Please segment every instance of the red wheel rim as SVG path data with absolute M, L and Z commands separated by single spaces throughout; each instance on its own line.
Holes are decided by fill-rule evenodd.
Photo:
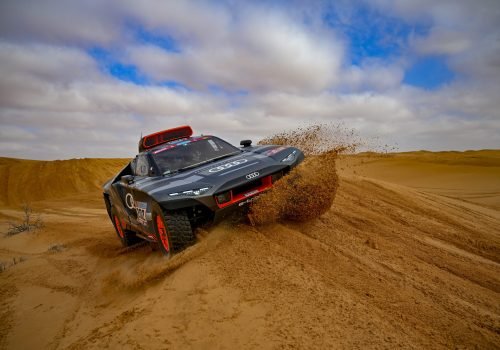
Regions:
M 124 234 L 122 229 L 121 226 L 121 225 L 117 216 L 115 215 L 114 217 L 115 225 L 120 237 L 123 238 L 124 238 Z
M 161 242 L 166 252 L 170 251 L 169 250 L 169 244 L 166 227 L 161 217 L 162 216 L 156 216 L 156 221 L 157 227 Z

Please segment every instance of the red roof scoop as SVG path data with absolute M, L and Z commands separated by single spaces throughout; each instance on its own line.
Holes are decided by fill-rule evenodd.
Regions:
M 142 137 L 139 142 L 139 153 L 164 143 L 179 139 L 191 137 L 193 133 L 192 128 L 186 125 L 162 131 Z

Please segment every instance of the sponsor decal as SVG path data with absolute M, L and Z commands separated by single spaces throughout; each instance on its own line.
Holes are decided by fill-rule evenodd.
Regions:
M 264 151 L 264 155 L 269 156 L 273 155 L 281 151 L 286 149 L 288 147 L 284 147 L 283 146 L 279 147 L 269 150 L 265 152 Z
M 125 198 L 125 202 L 126 206 L 130 209 L 134 209 L 134 201 L 133 197 L 131 193 L 127 193 Z
M 151 215 L 147 215 L 147 202 L 143 202 L 135 201 L 132 194 L 128 192 L 125 198 L 125 203 L 128 209 L 135 210 L 137 215 L 137 221 L 141 224 L 145 226 L 147 225 L 147 217 Z
M 238 206 L 241 207 L 245 205 L 250 203 L 256 199 L 256 197 L 251 197 L 253 198 L 249 198 L 238 203 Z
M 179 146 L 186 145 L 190 143 L 209 138 L 209 136 L 200 136 L 202 137 L 198 137 L 187 139 L 183 139 L 174 141 L 170 141 L 168 145 L 157 150 L 153 152 L 153 154 L 157 154 Z M 209 140 L 209 142 L 214 142 L 210 140 Z
M 236 167 L 245 163 L 249 160 L 246 159 L 241 159 L 233 161 L 232 161 L 218 166 L 213 168 L 209 169 L 209 173 L 215 173 L 234 167 Z
M 209 138 L 209 136 L 201 136 L 199 137 L 192 137 L 191 140 L 193 142 L 200 141 L 198 140 L 203 140 Z
M 258 172 L 254 172 L 252 173 L 251 173 L 247 175 L 246 174 L 246 179 L 250 180 L 258 177 L 261 174 Z
M 170 145 L 168 146 L 167 146 L 153 152 L 153 154 L 157 154 L 162 152 L 173 148 L 177 146 L 173 145 Z
M 249 192 L 248 192 L 244 194 L 245 197 L 249 197 L 255 194 L 259 193 L 259 191 L 258 190 L 254 190 Z

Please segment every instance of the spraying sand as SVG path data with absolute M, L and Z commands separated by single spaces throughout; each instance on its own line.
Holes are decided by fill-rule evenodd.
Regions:
M 276 222 L 281 220 L 300 221 L 305 221 L 314 219 L 322 215 L 328 211 L 333 204 L 338 185 L 338 177 L 335 169 L 335 161 L 337 157 L 337 153 L 334 151 L 307 158 L 304 162 L 294 169 L 274 186 L 271 190 L 261 196 L 252 203 L 250 215 L 251 221 L 258 225 Z
M 258 198 L 252 205 L 249 217 L 253 224 L 262 225 L 282 220 L 297 221 L 308 221 L 319 217 L 328 211 L 332 207 L 338 187 L 338 178 L 335 163 L 339 154 L 354 152 L 359 143 L 354 131 L 346 129 L 341 125 L 335 124 L 314 124 L 304 127 L 279 133 L 264 139 L 258 144 L 290 145 L 301 149 L 307 157 L 305 161 L 288 174 L 269 191 Z

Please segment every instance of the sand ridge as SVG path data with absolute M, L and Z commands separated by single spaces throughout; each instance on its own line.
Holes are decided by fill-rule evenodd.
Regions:
M 494 202 L 473 201 L 462 196 L 460 191 L 481 190 L 478 184 L 467 184 L 474 176 L 491 192 L 499 191 L 499 182 L 483 180 L 497 171 L 496 159 L 500 151 L 490 151 L 480 156 L 486 160 L 484 167 L 474 159 L 461 185 L 456 171 L 440 167 L 440 190 L 453 183 L 455 196 L 435 191 L 430 183 L 439 155 L 414 153 L 390 156 L 371 156 L 370 161 L 343 159 L 337 164 L 340 180 L 333 207 L 315 220 L 303 223 L 286 221 L 255 227 L 235 218 L 198 233 L 198 243 L 167 261 L 144 245 L 126 249 L 121 248 L 106 214 L 97 184 L 86 193 L 70 189 L 57 194 L 47 191 L 30 198 L 35 209 L 43 214 L 46 226 L 41 232 L 0 238 L 0 261 L 11 263 L 0 275 L 0 347 L 7 349 L 91 349 L 114 348 L 146 349 L 185 348 L 253 349 L 391 348 L 500 348 L 500 214 Z M 6 227 L 5 222 L 20 216 L 15 204 L 4 203 L 0 209 L 2 232 Z M 123 160 L 96 160 L 110 165 L 106 171 L 112 174 L 122 166 Z M 429 176 L 412 177 L 403 170 L 407 166 Z M 9 171 L 17 171 L 24 161 L 30 170 L 29 160 L 13 163 Z M 438 166 L 455 167 L 464 165 L 446 164 L 447 154 Z M 105 181 L 86 174 L 90 184 Z M 38 170 L 57 168 L 61 162 Z M 38 181 L 23 174 L 25 181 Z M 454 162 L 461 162 L 459 152 Z M 425 159 L 435 157 L 432 163 Z
M 0 158 L 0 176 L 3 180 L 1 184 L 0 199 L 0 205 L 11 206 L 18 205 L 24 202 L 30 202 L 47 199 L 58 198 L 81 193 L 86 193 L 97 190 L 101 187 L 103 183 L 116 173 L 119 168 L 127 165 L 127 160 L 123 159 L 74 159 L 62 161 L 40 161 L 5 158 Z
M 368 177 L 408 186 L 428 192 L 486 206 L 500 211 L 500 152 L 496 150 L 475 151 L 455 152 L 451 151 L 443 152 L 430 152 L 426 151 L 399 153 L 380 154 L 368 153 L 342 157 L 339 168 L 344 170 L 344 176 L 361 175 L 366 174 Z

